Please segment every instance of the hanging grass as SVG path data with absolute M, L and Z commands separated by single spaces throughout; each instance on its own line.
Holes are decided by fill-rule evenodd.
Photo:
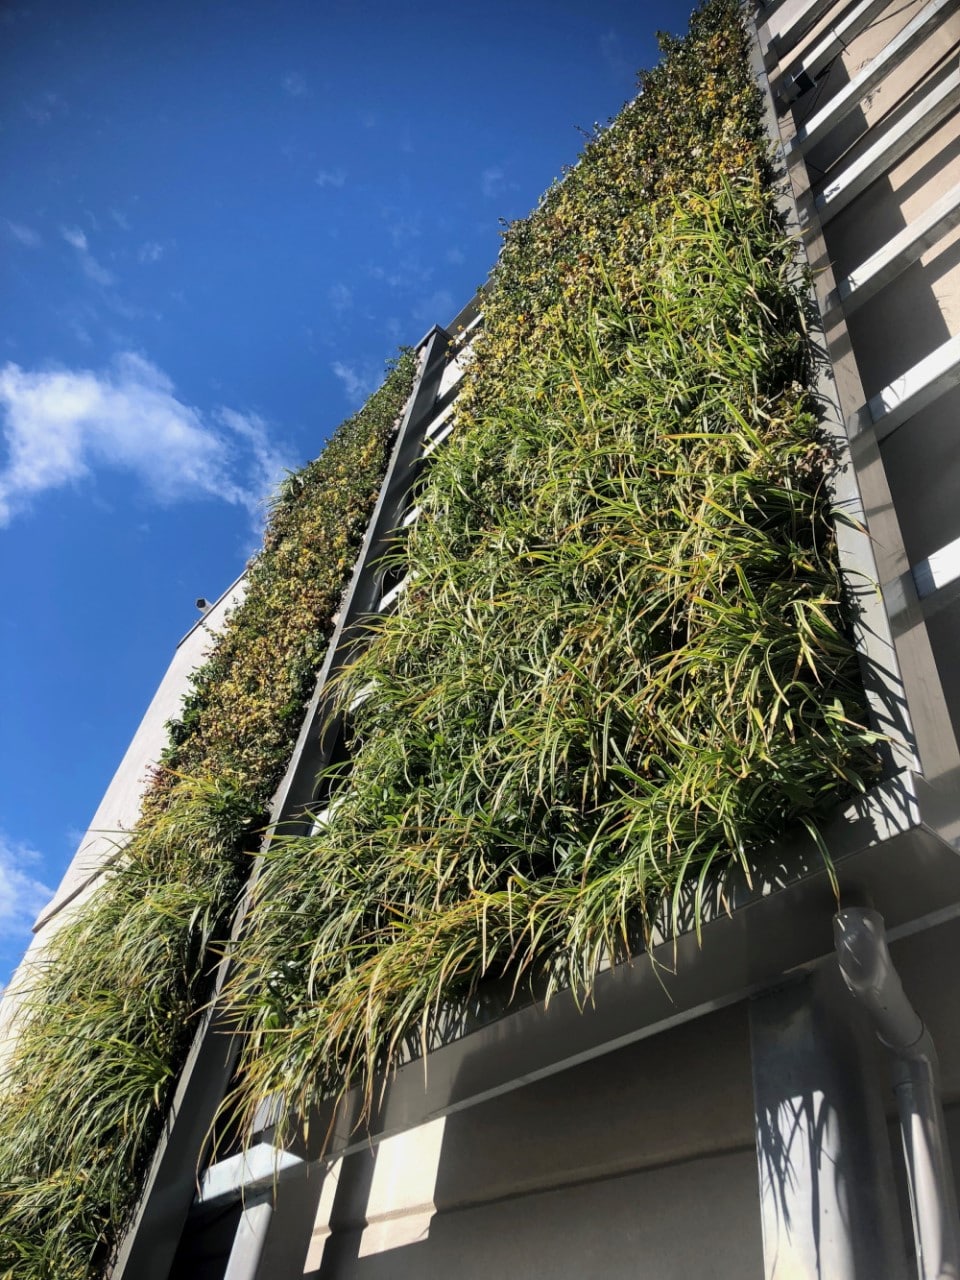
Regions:
M 412 1040 L 431 1044 L 444 1007 L 488 977 L 570 988 L 585 999 L 602 964 L 640 951 L 664 918 L 678 928 L 680 906 L 731 865 L 751 873 L 756 852 L 799 822 L 809 826 L 877 769 L 853 654 L 843 628 L 840 585 L 822 489 L 823 451 L 819 441 L 793 247 L 782 235 L 763 186 L 750 175 L 712 195 L 693 192 L 661 202 L 635 266 L 613 281 L 601 260 L 590 264 L 598 290 L 584 303 L 551 309 L 491 392 L 480 357 L 472 418 L 439 457 L 418 503 L 423 513 L 402 553 L 414 583 L 342 682 L 341 705 L 353 707 L 354 768 L 326 827 L 315 837 L 277 842 L 269 854 L 242 948 L 233 1000 L 248 1034 L 242 1077 L 247 1107 L 280 1090 L 296 1110 L 358 1083 L 367 1088 Z
M 273 508 L 262 552 L 249 568 L 247 594 L 194 678 L 181 717 L 170 725 L 171 741 L 144 802 L 142 818 L 104 886 L 55 935 L 34 973 L 19 1016 L 17 1050 L 3 1082 L 0 1112 L 0 1275 L 11 1280 L 76 1280 L 102 1274 L 134 1204 L 189 1045 L 262 827 L 268 802 L 282 775 L 382 478 L 400 415 L 412 388 L 416 357 L 407 352 L 366 406 L 338 429 L 317 461 L 287 479 Z
M 245 869 L 242 848 L 250 817 L 242 793 L 225 781 L 200 783 L 182 780 L 161 816 L 140 828 L 122 853 L 122 865 L 75 921 L 55 933 L 29 1001 L 36 1004 L 19 1040 L 12 1087 L 5 1090 L 0 1128 L 0 1259 L 5 1277 L 85 1277 L 105 1262 L 116 1223 L 124 1221 L 134 1190 L 150 1158 L 163 1110 L 193 1033 L 195 1013 L 206 993 L 212 941 L 221 938 Z

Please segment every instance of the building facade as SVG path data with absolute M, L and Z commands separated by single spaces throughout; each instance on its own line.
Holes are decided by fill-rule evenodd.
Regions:
M 960 454 L 954 434 L 960 398 L 960 70 L 960 12 L 952 0 L 786 0 L 746 13 L 753 74 L 763 96 L 765 125 L 782 175 L 779 204 L 809 263 L 813 338 L 824 352 L 817 392 L 838 465 L 832 482 L 838 549 L 873 728 L 881 738 L 882 773 L 830 815 L 816 841 L 803 830 L 780 841 L 751 883 L 727 881 L 678 927 L 649 937 L 646 957 L 604 963 L 586 1005 L 569 990 L 511 1001 L 491 982 L 424 1047 L 399 1056 L 362 1123 L 360 1093 L 290 1120 L 283 1096 L 267 1096 L 245 1133 L 209 1152 L 209 1128 L 235 1073 L 240 1044 L 220 1026 L 214 998 L 191 1047 L 136 1211 L 110 1267 L 117 1280 L 400 1279 L 407 1276 L 702 1276 L 900 1280 L 960 1275 L 960 1237 L 952 1170 L 960 1158 L 960 753 L 960 680 L 955 653 L 960 630 Z M 455 406 L 484 317 L 482 297 L 419 343 L 417 374 L 382 488 L 271 821 L 285 830 L 320 830 L 330 805 L 315 781 L 339 747 L 329 683 L 355 655 L 361 619 L 390 612 L 413 583 L 394 555 L 385 573 L 383 557 L 418 517 L 417 488 L 456 427 Z M 203 645 L 199 632 L 186 639 L 93 825 L 130 826 L 135 787 Z M 36 947 L 108 869 L 114 847 L 85 845 L 38 926 Z

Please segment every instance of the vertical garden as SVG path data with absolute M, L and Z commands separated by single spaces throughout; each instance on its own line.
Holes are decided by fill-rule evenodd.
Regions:
M 417 502 L 422 514 L 395 549 L 412 579 L 394 614 L 370 625 L 369 643 L 336 690 L 348 715 L 352 767 L 327 823 L 314 837 L 273 841 L 236 955 L 227 1001 L 245 1040 L 235 1106 L 249 1113 L 263 1094 L 280 1090 L 295 1107 L 373 1080 L 411 1039 L 430 1039 L 442 1009 L 492 977 L 516 991 L 567 986 L 586 997 L 600 965 L 642 951 L 655 923 L 676 927 L 714 877 L 733 865 L 750 873 L 765 846 L 797 823 L 809 827 L 877 768 L 842 607 L 804 308 L 804 282 L 776 211 L 774 178 L 737 4 L 708 0 L 626 107 L 526 220 L 510 227 L 484 301 L 485 321 L 449 442 L 437 452 Z M 405 355 L 372 401 L 281 494 L 243 604 L 195 682 L 130 844 L 104 890 L 56 938 L 33 995 L 0 1112 L 0 1265 L 6 1277 L 80 1277 L 100 1275 L 129 1214 L 268 807 L 287 759 L 413 376 L 413 358 Z

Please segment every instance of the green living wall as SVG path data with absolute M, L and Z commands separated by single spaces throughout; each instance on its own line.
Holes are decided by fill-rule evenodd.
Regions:
M 134 1202 L 202 1007 L 274 791 L 282 776 L 382 479 L 398 423 L 413 384 L 416 357 L 407 352 L 364 408 L 336 431 L 318 459 L 287 479 L 273 506 L 262 550 L 249 567 L 246 596 L 197 674 L 144 803 L 143 816 L 107 882 L 54 937 L 28 992 L 16 1055 L 3 1083 L 0 1111 L 0 1275 L 11 1280 L 72 1280 L 102 1274 Z
M 241 947 L 230 999 L 247 1034 L 239 1098 L 248 1115 L 262 1096 L 280 1091 L 295 1112 L 355 1085 L 367 1088 L 409 1048 L 434 1042 L 442 1012 L 488 977 L 517 992 L 570 988 L 586 1000 L 600 966 L 642 950 L 656 926 L 670 932 L 700 919 L 700 895 L 731 867 L 749 878 L 769 843 L 798 824 L 815 832 L 818 819 L 877 769 L 841 600 L 804 312 L 804 279 L 778 217 L 767 141 L 737 3 L 707 0 L 683 41 L 665 41 L 661 66 L 641 79 L 641 92 L 527 219 L 510 228 L 484 304 L 485 324 L 450 438 L 416 501 L 423 513 L 396 553 L 412 574 L 395 614 L 371 628 L 370 643 L 338 689 L 351 726 L 352 770 L 321 833 L 273 844 Z
M 294 1107 L 371 1080 L 412 1036 L 430 1040 L 441 1003 L 467 995 L 484 977 L 588 993 L 599 965 L 642 949 L 656 920 L 679 926 L 710 874 L 754 866 L 765 845 L 797 822 L 809 825 L 877 768 L 840 601 L 799 272 L 775 212 L 772 174 L 737 4 L 708 0 L 629 105 L 526 220 L 511 227 L 485 299 L 485 323 L 449 444 L 437 452 L 418 503 L 423 514 L 396 554 L 415 574 L 394 615 L 371 628 L 369 646 L 338 689 L 349 714 L 353 769 L 325 829 L 312 839 L 274 841 L 240 947 L 227 1001 L 247 1034 L 236 1104 L 249 1111 L 265 1093 L 280 1090 Z M 13 1069 L 0 1122 L 0 1261 L 8 1277 L 77 1277 L 99 1274 L 128 1213 L 248 860 L 247 850 L 285 761 L 410 378 L 409 357 L 342 439 L 284 493 L 246 603 L 189 697 L 138 831 L 111 886 L 56 941 Z M 342 479 L 349 485 L 349 519 L 328 512 Z

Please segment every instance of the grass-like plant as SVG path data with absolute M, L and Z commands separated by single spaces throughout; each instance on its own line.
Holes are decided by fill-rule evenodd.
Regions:
M 435 453 L 416 524 L 396 548 L 413 584 L 344 678 L 338 695 L 352 722 L 353 769 L 325 828 L 313 838 L 273 843 L 239 949 L 229 1008 L 246 1037 L 236 1104 L 249 1111 L 265 1094 L 280 1091 L 293 1109 L 374 1079 L 412 1038 L 433 1044 L 449 1008 L 488 978 L 588 994 L 600 965 L 644 948 L 656 923 L 677 927 L 706 885 L 731 866 L 750 870 L 766 845 L 794 824 L 814 822 L 876 768 L 851 646 L 844 630 L 798 271 L 777 217 L 760 105 L 736 0 L 707 0 L 629 105 L 527 219 L 511 227 L 484 302 L 485 322 L 449 443 Z M 109 884 L 55 940 L 32 999 L 0 1112 L 0 1275 L 25 1280 L 77 1280 L 100 1273 L 129 1212 L 205 993 L 211 964 L 246 868 L 245 846 L 280 776 L 383 470 L 392 429 L 413 378 L 408 356 L 379 395 L 283 493 L 244 601 L 188 696 L 137 830 Z
M 730 865 L 751 872 L 758 851 L 797 822 L 810 825 L 876 768 L 852 648 L 844 632 L 832 536 L 821 487 L 823 468 L 793 245 L 782 235 L 765 188 L 751 175 L 710 195 L 692 192 L 661 202 L 636 263 L 613 281 L 601 260 L 590 265 L 599 286 L 586 305 L 553 308 L 472 418 L 435 464 L 403 556 L 414 583 L 342 681 L 342 706 L 354 708 L 354 768 L 325 829 L 311 838 L 276 842 L 267 861 L 240 955 L 242 970 L 232 997 L 247 1035 L 242 1087 L 248 1106 L 278 1090 L 298 1109 L 388 1069 L 411 1039 L 432 1044 L 445 1006 L 490 977 L 570 988 L 586 998 L 602 963 L 640 951 L 658 920 L 679 926 L 679 908 Z
M 242 793 L 225 781 L 200 783 L 181 780 L 161 816 L 141 827 L 122 853 L 122 864 L 75 920 L 54 935 L 30 1000 L 37 1004 L 21 1035 L 15 1065 L 15 1086 L 5 1089 L 0 1127 L 0 1267 L 8 1277 L 84 1277 L 104 1262 L 116 1223 L 123 1221 L 138 1180 L 150 1158 L 162 1111 L 193 1032 L 195 1012 L 206 994 L 212 942 L 221 937 L 245 869 L 242 842 L 250 817 Z
M 145 798 L 143 815 L 106 883 L 58 931 L 32 974 L 19 1015 L 17 1050 L 0 1087 L 0 1274 L 10 1280 L 77 1280 L 103 1271 L 131 1209 L 163 1122 L 166 1107 L 209 991 L 210 978 L 250 866 L 271 794 L 279 782 L 382 478 L 397 425 L 412 386 L 416 357 L 407 352 L 364 408 L 341 425 L 317 460 L 287 479 L 274 505 L 262 552 L 249 568 L 247 593 L 196 676 L 162 764 Z

